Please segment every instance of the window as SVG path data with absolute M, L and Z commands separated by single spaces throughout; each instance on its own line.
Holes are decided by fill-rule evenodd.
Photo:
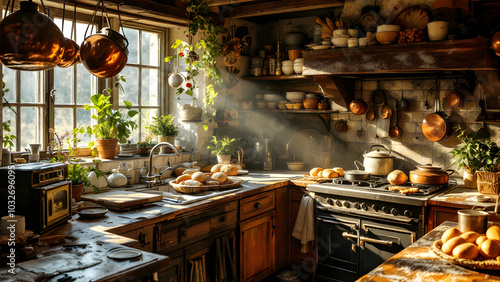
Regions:
M 147 30 L 141 28 L 125 27 L 125 34 L 129 42 L 128 50 L 129 54 L 127 64 L 120 74 L 120 76 L 125 76 L 126 82 L 122 84 L 123 88 L 119 96 L 119 106 L 123 107 L 123 101 L 128 101 L 132 103 L 135 110 L 139 110 L 141 114 L 136 116 L 136 121 L 138 124 L 138 128 L 131 136 L 134 141 L 144 140 L 147 134 L 143 127 L 151 122 L 152 117 L 157 116 L 160 111 L 160 103 L 161 85 L 160 81 L 161 73 L 160 61 L 164 58 L 160 58 L 160 43 L 163 34 L 159 31 Z

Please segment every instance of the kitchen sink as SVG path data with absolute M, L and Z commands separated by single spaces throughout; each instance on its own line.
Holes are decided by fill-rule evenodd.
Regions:
M 187 194 L 178 192 L 172 187 L 168 185 L 162 185 L 151 188 L 153 189 L 138 189 L 135 191 L 139 192 L 157 194 L 163 194 L 163 202 L 170 204 L 179 205 L 186 205 L 204 200 L 215 197 L 235 192 L 243 188 L 243 186 L 225 190 L 213 191 L 208 191 L 192 194 Z

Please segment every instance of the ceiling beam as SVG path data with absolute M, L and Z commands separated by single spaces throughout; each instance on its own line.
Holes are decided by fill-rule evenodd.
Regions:
M 281 13 L 295 12 L 305 10 L 303 9 L 309 10 L 327 8 L 343 6 L 345 1 L 343 0 L 281 0 L 279 1 L 275 1 L 258 3 L 235 7 L 231 13 L 233 18 L 242 18 L 260 16 Z

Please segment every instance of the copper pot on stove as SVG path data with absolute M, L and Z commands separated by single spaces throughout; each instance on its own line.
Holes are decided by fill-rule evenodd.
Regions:
M 409 178 L 411 182 L 415 184 L 434 185 L 441 185 L 448 184 L 449 176 L 453 174 L 455 170 L 444 170 L 440 167 L 429 165 L 422 165 L 417 167 L 417 169 L 410 171 L 410 176 Z

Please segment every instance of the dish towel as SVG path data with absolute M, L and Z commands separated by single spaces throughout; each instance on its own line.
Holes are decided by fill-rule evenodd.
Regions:
M 309 250 L 309 242 L 315 240 L 314 227 L 314 199 L 306 193 L 302 198 L 298 213 L 292 235 L 296 239 L 300 240 L 302 245 L 301 250 L 302 253 L 307 253 Z

